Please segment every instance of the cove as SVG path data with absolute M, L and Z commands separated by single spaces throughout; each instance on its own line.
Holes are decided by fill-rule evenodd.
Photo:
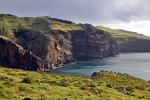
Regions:
M 67 64 L 60 68 L 56 69 L 50 70 L 50 72 L 62 74 L 79 75 L 91 76 L 93 72 L 99 72 L 100 70 L 111 71 L 117 72 L 130 74 L 130 75 L 141 78 L 146 80 L 150 80 L 150 53 L 124 53 L 114 57 L 113 57 L 102 59 L 87 61 L 71 64 Z

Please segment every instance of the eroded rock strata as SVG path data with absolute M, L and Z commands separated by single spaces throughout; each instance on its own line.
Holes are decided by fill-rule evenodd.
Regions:
M 117 43 L 108 33 L 96 28 L 89 24 L 76 24 L 70 21 L 63 20 L 49 17 L 48 16 L 36 17 L 18 17 L 14 15 L 6 14 L 0 14 L 0 35 L 4 36 L 12 40 L 12 41 L 7 40 L 7 41 L 1 38 L 0 49 L 1 50 L 0 55 L 0 65 L 7 66 L 5 67 L 19 68 L 27 70 L 38 70 L 43 67 L 46 68 L 52 68 L 59 67 L 60 65 L 72 62 L 88 60 L 95 59 L 99 59 L 106 58 L 112 56 L 114 56 L 118 54 L 118 45 Z
M 132 39 L 128 41 L 123 41 L 123 43 L 121 44 L 119 44 L 119 51 L 123 53 L 134 52 L 150 52 L 150 46 L 149 48 L 150 42 L 150 40 L 140 39 Z
M 150 42 L 150 37 L 143 34 L 135 33 L 137 32 L 128 31 L 120 29 L 113 29 L 101 26 L 98 26 L 96 27 L 104 31 L 109 32 L 109 34 L 111 34 L 117 42 L 119 46 L 119 52 L 123 53 L 140 52 L 150 52 L 150 46 L 149 48 Z
M 83 30 L 67 31 L 69 32 L 59 31 L 48 31 L 50 32 L 46 34 L 42 34 L 30 31 L 31 30 L 21 30 L 15 33 L 15 37 L 17 38 L 17 42 L 27 50 L 30 51 L 45 61 L 47 68 L 53 68 L 58 67 L 63 64 L 77 61 L 95 59 L 99 59 L 106 58 L 112 56 L 114 56 L 118 54 L 118 45 L 116 41 L 106 32 L 100 30 L 90 25 L 85 25 L 85 29 Z
M 43 62 L 40 58 L 36 56 L 32 53 L 23 49 L 22 47 L 15 43 L 1 36 L 0 37 L 0 66 L 3 66 L 13 68 L 17 68 L 27 70 L 35 70 L 39 71 L 43 70 L 42 64 Z

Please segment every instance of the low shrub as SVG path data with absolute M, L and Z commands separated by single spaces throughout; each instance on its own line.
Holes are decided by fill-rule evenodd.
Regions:
M 4 91 L 0 91 L 0 97 L 6 97 L 7 93 Z
M 4 85 L 6 85 L 8 87 L 12 87 L 16 86 L 16 83 L 14 79 L 8 79 L 5 83 L 4 81 Z
M 145 90 L 145 87 L 141 86 L 135 86 L 135 88 L 141 90 Z
M 35 82 L 35 80 L 31 77 L 28 76 L 28 77 L 23 78 L 22 82 L 25 83 L 31 84 Z
M 27 91 L 27 88 L 24 86 L 19 86 L 18 89 L 19 87 L 19 91 Z
M 0 76 L 0 80 L 7 81 L 8 79 L 8 77 L 6 76 Z
M 96 84 L 91 84 L 93 83 L 89 84 L 89 87 L 96 87 Z
M 87 90 L 89 88 L 87 86 L 83 86 L 79 89 L 83 90 Z
M 129 91 L 133 91 L 135 89 L 133 87 L 129 86 L 125 88 L 127 89 L 125 90 Z
M 35 93 L 34 89 L 33 88 L 21 85 L 21 86 L 18 87 L 18 88 L 21 94 L 22 93 Z
M 94 88 L 90 88 L 90 92 L 96 94 L 100 94 L 101 93 L 101 89 Z

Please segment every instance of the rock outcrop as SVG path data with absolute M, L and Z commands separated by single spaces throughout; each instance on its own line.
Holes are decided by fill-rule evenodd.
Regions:
M 65 32 L 63 31 L 49 31 L 49 33 L 45 34 L 41 34 L 37 32 L 34 32 L 30 30 L 21 30 L 15 33 L 15 37 L 17 38 L 17 43 L 19 43 L 25 49 L 32 52 L 37 56 L 44 60 L 46 64 L 47 68 L 51 68 L 58 67 L 63 64 L 66 63 L 67 63 L 84 60 L 97 59 L 108 58 L 106 57 L 114 56 L 118 54 L 118 45 L 116 41 L 106 32 L 105 32 L 93 27 L 93 26 L 86 24 L 84 30 L 78 30 Z
M 43 65 L 43 61 L 40 58 L 36 56 L 32 53 L 23 49 L 22 47 L 15 43 L 9 40 L 4 37 L 0 36 L 0 66 L 3 66 L 13 68 L 17 68 L 27 70 L 36 70 L 38 71 L 43 70 L 42 63 Z

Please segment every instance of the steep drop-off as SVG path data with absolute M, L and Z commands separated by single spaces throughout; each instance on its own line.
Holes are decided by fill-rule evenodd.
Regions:
M 112 29 L 101 26 L 98 26 L 98 28 L 104 31 L 110 32 L 108 33 L 111 34 L 118 43 L 119 45 L 119 51 L 122 52 L 150 52 L 150 45 L 149 47 L 150 43 L 150 37 L 140 34 L 136 33 L 137 32 L 133 32 L 122 30 Z
M 22 30 L 15 33 L 15 35 L 17 39 L 17 43 L 18 43 L 23 46 L 26 50 L 28 50 L 32 52 L 37 56 L 41 58 L 45 61 L 48 66 L 48 68 L 52 68 L 57 67 L 62 64 L 67 63 L 84 60 L 96 59 L 100 59 L 108 57 L 117 55 L 118 53 L 118 47 L 117 42 L 113 39 L 111 37 L 108 33 L 97 29 L 90 25 L 83 25 L 85 26 L 85 30 L 78 30 L 65 32 L 63 31 L 51 31 L 47 34 L 46 35 L 38 33 L 28 30 Z
M 0 66 L 4 66 L 12 68 L 17 68 L 27 70 L 35 70 L 39 71 L 43 70 L 42 64 L 43 62 L 41 59 L 30 52 L 25 50 L 20 46 L 17 44 L 13 42 L 8 40 L 7 38 L 0 36 Z
M 30 51 L 31 52 L 37 56 L 42 59 L 45 66 L 45 68 L 53 68 L 58 67 L 63 64 L 73 62 L 84 60 L 96 59 L 100 59 L 108 57 L 117 55 L 118 53 L 118 45 L 117 43 L 108 33 L 96 28 L 89 24 L 76 24 L 72 22 L 53 18 L 47 17 L 48 16 L 42 17 L 19 17 L 11 15 L 5 14 L 1 14 L 0 17 L 0 31 L 1 35 L 6 36 L 20 45 L 26 50 Z

